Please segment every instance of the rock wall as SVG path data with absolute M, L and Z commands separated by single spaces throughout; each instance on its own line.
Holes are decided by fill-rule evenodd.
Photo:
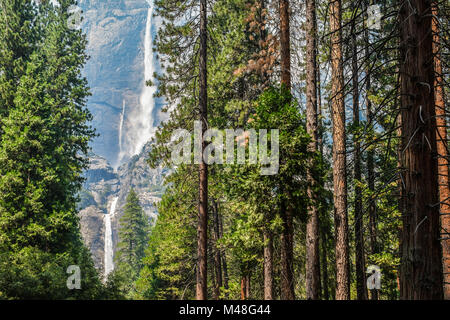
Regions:
M 147 16 L 149 5 L 146 0 L 86 0 L 80 2 L 83 12 L 83 19 L 82 30 L 86 33 L 88 42 L 87 52 L 90 58 L 84 70 L 84 74 L 88 80 L 92 95 L 88 101 L 88 107 L 93 115 L 93 125 L 99 134 L 92 144 L 94 153 L 106 159 L 116 168 L 120 165 L 119 161 L 119 128 L 121 121 L 121 114 L 124 107 L 125 109 L 122 134 L 126 137 L 128 132 L 132 129 L 140 102 L 140 97 L 145 82 L 144 77 L 144 40 Z M 158 122 L 162 100 L 157 98 L 154 112 L 155 126 Z M 155 25 L 152 29 L 154 35 L 157 29 Z M 122 142 L 127 143 L 126 138 Z M 156 66 L 157 72 L 160 67 Z M 125 155 L 124 160 L 128 160 Z
M 127 132 L 135 129 L 134 121 L 139 110 L 141 96 L 145 82 L 144 71 L 144 40 L 149 9 L 148 0 L 79 0 L 83 13 L 82 30 L 86 33 L 88 42 L 87 52 L 90 58 L 84 70 L 92 95 L 88 101 L 88 107 L 93 115 L 92 125 L 99 135 L 91 144 L 93 152 L 90 156 L 90 167 L 85 174 L 86 181 L 80 195 L 79 211 L 82 234 L 85 242 L 92 252 L 96 267 L 103 271 L 104 255 L 104 235 L 103 216 L 108 212 L 112 199 L 118 195 L 117 212 L 112 221 L 114 247 L 118 243 L 119 220 L 123 213 L 126 197 L 131 187 L 135 188 L 146 214 L 152 219 L 156 217 L 156 209 L 154 203 L 159 201 L 163 191 L 162 182 L 165 171 L 160 169 L 151 170 L 145 161 L 150 148 L 148 143 L 139 155 L 120 157 L 120 145 L 132 143 L 129 136 L 127 141 Z M 156 106 L 153 111 L 154 126 L 159 122 L 159 111 L 163 102 L 159 99 L 155 99 Z M 155 35 L 157 27 L 152 25 L 152 34 Z M 155 64 L 155 69 L 159 72 L 159 67 Z M 122 131 L 122 140 L 118 135 Z
M 157 216 L 156 204 L 159 202 L 164 191 L 164 176 L 168 173 L 166 169 L 151 169 L 146 162 L 150 148 L 150 143 L 148 143 L 140 154 L 134 157 L 128 162 L 119 167 L 115 172 L 112 167 L 106 159 L 91 153 L 89 170 L 85 173 L 86 180 L 81 195 L 82 201 L 80 202 L 79 211 L 82 235 L 85 242 L 92 252 L 95 264 L 98 269 L 103 271 L 104 255 L 104 227 L 103 216 L 109 212 L 112 198 L 119 197 L 116 209 L 116 213 L 112 220 L 113 238 L 114 248 L 118 241 L 118 231 L 120 228 L 120 219 L 123 215 L 127 196 L 131 188 L 134 188 L 139 197 L 141 205 L 149 219 L 149 221 L 154 222 Z

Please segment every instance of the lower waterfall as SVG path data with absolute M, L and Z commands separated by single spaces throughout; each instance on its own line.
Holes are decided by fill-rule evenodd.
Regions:
M 113 256 L 114 252 L 113 247 L 112 228 L 111 223 L 111 218 L 114 216 L 118 199 L 118 197 L 116 197 L 111 201 L 111 205 L 108 213 L 104 217 L 105 234 L 104 245 L 104 274 L 105 280 L 110 272 L 113 271 L 114 267 Z

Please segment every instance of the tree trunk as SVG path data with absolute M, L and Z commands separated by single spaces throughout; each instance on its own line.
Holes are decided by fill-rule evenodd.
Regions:
M 435 117 L 434 72 L 433 63 L 432 32 L 431 2 L 427 0 L 411 0 L 403 3 L 400 9 L 400 42 L 401 53 L 400 57 L 402 128 L 402 143 L 404 147 L 402 154 L 403 180 L 405 184 L 405 189 L 403 193 L 408 199 L 404 202 L 402 244 L 401 283 L 401 299 L 443 299 L 441 246 L 439 241 L 440 227 L 438 200 L 438 164 L 435 156 L 436 148 L 436 122 Z
M 322 258 L 321 264 L 322 268 L 322 279 L 323 300 L 329 300 L 328 273 L 327 248 L 327 233 L 325 229 L 325 223 L 324 219 L 320 220 L 319 218 L 319 225 L 321 225 L 321 232 L 318 234 L 321 236 Z M 318 134 L 318 147 L 322 163 L 323 161 L 323 145 L 322 114 L 321 91 L 321 85 L 320 64 L 317 64 L 317 86 L 318 94 L 317 92 L 318 102 L 317 114 Z M 319 185 L 323 185 L 323 180 L 320 176 Z M 325 217 L 325 212 L 321 210 L 322 217 Z M 317 52 L 317 46 L 316 49 Z
M 333 172 L 334 194 L 334 204 L 335 208 L 334 213 L 336 245 L 336 300 L 346 300 L 350 299 L 350 285 L 348 232 L 347 199 L 346 162 L 345 125 L 344 85 L 343 74 L 341 20 L 341 0 L 332 0 L 330 3 L 330 21 L 331 41 L 332 87 L 332 97 L 331 101 L 332 107 L 333 133 Z
M 273 300 L 273 236 L 271 230 L 265 230 L 264 233 L 264 272 L 264 300 Z
M 250 296 L 250 274 L 248 270 L 244 272 L 243 272 L 241 276 L 241 291 L 240 289 L 241 300 L 248 300 Z
M 251 290 L 250 292 L 251 277 L 250 272 L 248 275 L 247 273 L 246 280 L 246 298 L 247 300 L 250 298 L 250 294 Z
M 216 300 L 220 298 L 220 289 L 222 286 L 222 276 L 221 257 L 221 253 L 218 247 L 218 242 L 220 238 L 219 221 L 219 216 L 217 202 L 213 200 L 213 211 L 214 219 L 213 223 L 214 233 L 214 255 L 215 277 L 215 285 L 214 292 Z
M 211 267 L 212 264 L 213 268 L 213 272 L 214 271 L 211 276 L 211 284 L 213 289 L 212 292 L 212 299 L 215 300 L 219 300 L 219 291 L 216 289 L 218 288 L 217 283 L 217 279 L 215 274 L 216 266 L 215 257 L 213 256 L 209 256 L 208 258 L 209 262 L 208 262 Z M 214 241 L 213 243 L 209 243 L 210 248 L 213 247 L 214 247 Z M 210 232 L 211 234 L 211 229 Z
M 323 292 L 323 299 L 325 300 L 329 300 L 329 294 L 328 281 L 329 281 L 328 276 L 328 272 L 327 251 L 327 247 L 326 242 L 327 244 L 326 236 L 326 232 L 322 231 L 321 235 L 322 235 L 321 239 L 322 245 L 322 261 L 321 263 L 323 276 L 322 274 Z
M 442 67 L 440 49 L 439 23 L 437 19 L 439 15 L 437 2 L 433 2 L 433 17 L 432 21 L 433 39 L 434 70 L 436 75 L 434 84 L 435 96 L 435 107 L 437 126 L 437 134 L 438 172 L 439 194 L 441 221 L 441 239 L 443 258 L 444 299 L 450 300 L 450 206 L 449 173 L 449 159 L 447 139 L 446 116 L 446 112 L 443 85 L 442 72 Z
M 355 28 L 355 17 L 353 20 L 351 33 L 352 35 L 352 63 L 353 109 L 353 123 L 355 130 L 353 134 L 354 156 L 354 179 L 355 201 L 354 205 L 355 233 L 355 257 L 357 300 L 367 300 L 367 295 L 365 271 L 364 239 L 363 230 L 362 196 L 362 191 L 360 186 L 361 178 L 361 155 L 359 135 L 358 136 L 360 122 L 359 107 L 359 88 L 358 65 L 358 53 L 357 38 Z
M 266 1 L 264 0 L 259 0 L 260 9 L 259 22 L 261 27 L 260 28 L 260 37 L 261 41 L 259 42 L 260 44 L 260 52 L 266 49 L 267 49 L 267 43 L 266 45 L 267 35 L 266 18 L 264 14 L 263 13 L 265 12 L 266 8 Z M 261 74 L 261 89 L 264 90 L 264 89 L 268 84 L 269 77 L 267 71 L 264 67 L 262 70 L 263 70 Z
M 241 277 L 241 288 L 240 292 L 241 300 L 246 300 L 246 283 L 247 285 L 246 277 L 247 276 L 243 275 Z
M 283 221 L 283 230 L 281 236 L 281 300 L 294 300 L 295 298 L 294 288 L 293 265 L 293 223 L 292 208 L 288 203 L 287 209 L 283 204 L 281 211 L 281 217 Z
M 229 280 L 227 264 L 225 251 L 221 250 L 221 256 L 223 275 L 222 280 L 223 278 L 223 285 L 225 290 L 227 290 L 229 289 L 229 285 L 228 284 Z M 219 230 L 219 237 L 222 238 L 223 236 L 223 223 L 222 216 L 220 215 L 218 216 Z M 226 298 L 228 295 L 228 293 L 226 293 L 225 296 Z
M 208 194 L 207 188 L 208 186 L 208 168 L 202 157 L 199 167 L 199 196 L 198 219 L 197 235 L 198 241 L 197 283 L 196 288 L 196 296 L 197 300 L 207 300 L 207 234 Z M 200 0 L 200 45 L 199 68 L 199 98 L 200 120 L 202 124 L 202 133 L 206 132 L 207 124 L 207 0 Z M 202 155 L 207 143 L 202 140 Z
M 283 221 L 283 229 L 281 237 L 281 300 L 294 300 L 295 298 L 294 292 L 293 269 L 293 222 L 292 209 L 289 203 L 282 203 L 281 214 Z M 280 29 L 281 64 L 281 83 L 285 85 L 286 89 L 290 91 L 291 89 L 290 53 L 289 0 L 279 0 Z
M 314 161 L 310 160 L 307 175 L 308 184 L 307 191 L 308 197 L 312 202 L 308 208 L 308 217 L 306 229 L 306 298 L 317 300 L 320 296 L 320 267 L 319 244 L 319 221 L 317 203 L 317 196 L 313 190 L 317 190 L 317 180 L 314 171 Z M 306 100 L 307 132 L 312 138 L 308 148 L 310 152 L 316 153 L 318 148 L 317 106 L 317 86 L 316 39 L 317 35 L 316 24 L 315 0 L 306 0 L 306 72 L 307 76 L 306 81 Z
M 369 225 L 370 247 L 370 253 L 374 254 L 378 253 L 377 236 L 376 202 L 373 196 L 375 192 L 374 156 L 374 151 L 373 146 L 370 146 L 367 151 L 367 175 L 369 194 L 370 195 L 368 209 Z M 372 104 L 370 99 L 371 89 L 370 60 L 370 42 L 368 29 L 366 27 L 365 34 L 365 59 L 367 64 L 366 73 L 366 114 L 369 130 L 369 138 L 370 140 L 372 135 L 373 121 Z M 378 300 L 378 290 L 371 290 L 371 300 Z M 368 8 L 368 1 L 366 5 Z
M 281 83 L 285 85 L 289 91 L 291 87 L 291 79 L 290 56 L 290 40 L 289 1 L 287 0 L 279 0 L 280 30 L 280 36 L 281 58 Z

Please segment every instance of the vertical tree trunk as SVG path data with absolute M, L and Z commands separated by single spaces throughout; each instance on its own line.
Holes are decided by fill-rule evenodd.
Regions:
M 208 185 L 208 168 L 202 157 L 199 170 L 199 196 L 198 219 L 197 235 L 198 241 L 197 283 L 196 288 L 196 296 L 197 300 L 207 300 L 207 233 L 208 193 L 207 189 Z M 202 123 L 202 133 L 206 132 L 207 124 L 207 0 L 200 0 L 200 45 L 199 68 L 199 98 L 200 120 Z M 207 143 L 202 140 L 202 155 Z
M 433 53 L 432 42 L 433 36 L 430 30 L 432 29 L 431 4 L 430 0 L 411 0 L 402 4 L 400 11 L 400 42 L 401 54 L 400 59 L 402 126 L 402 142 L 404 146 L 402 153 L 403 180 L 405 184 L 404 194 L 408 199 L 404 202 L 402 243 L 401 286 L 401 299 L 443 299 L 441 246 L 439 241 L 440 227 L 438 200 L 438 178 L 436 153 L 436 131 L 434 83 Z
M 342 45 L 341 24 L 341 0 L 330 0 L 330 18 L 331 44 L 332 84 L 332 97 L 331 101 L 332 107 L 333 135 L 333 172 L 334 194 L 334 209 L 336 247 L 336 300 L 350 300 L 349 259 L 348 228 L 347 203 L 346 159 L 345 128 L 344 82 L 343 77 Z
M 323 276 L 322 274 L 323 292 L 323 299 L 325 300 L 329 300 L 329 295 L 328 280 L 329 282 L 328 275 L 328 264 L 327 259 L 326 232 L 322 232 L 321 235 L 322 235 L 321 239 L 322 245 L 322 261 L 321 263 Z
M 281 300 L 295 300 L 293 273 L 293 222 L 292 209 L 290 204 L 283 203 L 281 210 L 281 216 L 283 220 L 283 229 L 281 237 Z M 290 92 L 291 86 L 290 53 L 289 0 L 279 0 L 280 29 L 281 64 L 281 82 Z
M 323 300 L 329 300 L 328 272 L 327 249 L 327 233 L 325 229 L 325 223 L 324 219 L 318 221 L 321 226 L 321 231 L 319 234 L 321 237 L 322 258 L 321 262 L 322 272 L 322 279 Z M 317 112 L 318 134 L 318 145 L 321 161 L 323 161 L 323 141 L 322 114 L 321 91 L 321 82 L 320 65 L 318 62 L 317 67 L 317 89 L 318 105 Z M 320 178 L 319 183 L 321 186 L 323 183 L 322 178 Z M 321 212 L 323 218 L 325 216 L 325 212 Z M 316 49 L 317 52 L 317 46 Z
M 292 209 L 289 203 L 287 207 L 282 206 L 281 213 L 281 217 L 283 221 L 283 231 L 281 235 L 281 300 L 294 300 L 295 298 L 294 288 L 293 265 L 293 222 Z
M 250 292 L 251 276 L 249 272 L 246 276 L 246 299 L 250 299 L 250 295 L 251 291 Z
M 267 42 L 266 44 L 267 37 L 266 16 L 265 17 L 266 5 L 266 1 L 264 0 L 259 0 L 260 10 L 259 18 L 260 28 L 260 37 L 261 41 L 259 46 L 260 52 L 266 49 L 267 49 Z M 263 70 L 261 74 L 261 87 L 263 91 L 268 84 L 268 80 L 269 78 L 267 73 L 267 69 L 263 68 L 262 70 Z
M 369 223 L 370 249 L 371 254 L 378 254 L 377 235 L 376 201 L 373 197 L 375 191 L 374 156 L 374 150 L 372 146 L 370 146 L 367 151 L 367 171 L 368 187 L 370 194 L 368 210 Z M 370 58 L 370 42 L 368 29 L 366 27 L 365 34 L 365 59 L 367 64 L 366 73 L 366 114 L 369 130 L 369 140 L 372 133 L 373 120 L 372 105 L 370 98 L 371 90 Z M 378 300 L 378 290 L 371 290 L 371 300 Z M 369 6 L 367 1 L 366 8 Z
M 359 132 L 360 118 L 359 111 L 359 88 L 358 65 L 358 55 L 357 38 L 355 28 L 355 18 L 353 18 L 351 34 L 352 32 L 352 63 L 353 109 L 353 123 L 355 130 L 353 134 L 354 154 L 354 169 L 355 201 L 354 205 L 355 225 L 355 257 L 357 300 L 367 300 L 367 295 L 365 271 L 364 239 L 363 230 L 362 196 L 362 191 L 359 184 L 361 180 L 361 156 Z
M 213 225 L 214 231 L 214 256 L 215 278 L 215 287 L 214 289 L 215 299 L 219 299 L 220 295 L 220 289 L 222 286 L 222 274 L 221 253 L 218 247 L 218 242 L 220 238 L 219 221 L 219 216 L 217 202 L 213 200 L 213 212 L 214 218 L 213 216 L 214 221 Z
M 271 230 L 265 230 L 264 233 L 264 263 L 263 261 L 264 267 L 264 300 L 273 300 L 273 236 Z
M 247 276 L 243 275 L 241 277 L 241 288 L 240 292 L 241 300 L 246 300 L 246 283 L 247 285 L 246 277 Z
M 315 0 L 306 0 L 306 72 L 307 76 L 306 83 L 306 100 L 307 132 L 312 138 L 308 148 L 310 152 L 316 153 L 318 148 L 317 104 L 317 86 L 316 39 L 317 35 L 316 24 Z M 319 244 L 319 221 L 317 203 L 318 198 L 314 190 L 317 190 L 317 179 L 313 171 L 314 166 L 314 161 L 311 159 L 307 173 L 308 186 L 307 191 L 308 197 L 312 202 L 308 208 L 308 216 L 306 236 L 306 295 L 307 299 L 319 299 L 320 295 L 320 267 Z
M 268 213 L 266 216 L 265 227 L 263 231 L 264 249 L 263 266 L 264 288 L 264 300 L 273 300 L 273 234 L 268 227 L 270 225 L 272 213 Z M 261 13 L 260 18 L 261 28 L 260 32 L 261 42 L 264 45 L 260 47 L 260 51 L 264 50 L 265 42 L 267 38 L 267 32 L 265 24 L 265 17 L 262 15 L 266 7 L 265 0 L 260 0 L 260 7 Z M 264 88 L 268 79 L 267 72 L 264 70 L 261 76 L 261 80 L 263 88 Z
M 248 266 L 245 266 L 241 272 L 241 291 L 240 289 L 241 300 L 248 300 L 250 296 L 250 279 L 251 277 L 250 272 L 248 268 Z
M 218 288 L 216 280 L 217 280 L 216 275 L 215 277 L 216 263 L 214 257 L 215 256 L 209 256 L 208 259 L 208 264 L 213 267 L 213 271 L 214 271 L 210 276 L 211 285 L 213 289 L 212 292 L 212 299 L 215 300 L 219 300 L 219 291 L 216 289 Z M 214 246 L 214 242 L 212 243 L 210 242 L 209 244 L 210 248 Z M 211 234 L 211 229 L 210 232 Z
M 402 139 L 402 133 L 401 126 L 402 128 L 401 112 L 397 115 L 397 125 L 396 136 L 400 142 L 397 148 L 397 160 L 398 182 L 398 190 L 399 194 L 398 205 L 398 209 L 400 213 L 404 212 L 404 201 L 406 200 L 406 196 L 404 194 L 403 181 L 402 156 L 402 151 L 404 147 Z M 399 257 L 402 257 L 402 247 L 403 249 L 402 240 L 402 228 L 401 225 L 398 231 L 399 247 Z M 398 90 L 398 97 L 396 100 L 396 109 L 401 111 L 399 105 L 401 96 L 400 93 L 400 87 Z M 397 274 L 397 283 L 399 292 L 401 292 L 400 270 Z M 374 299 L 373 294 L 371 299 Z M 399 70 L 396 71 L 399 73 Z
M 375 190 L 374 155 L 374 150 L 370 146 L 367 152 L 367 168 L 368 188 L 370 192 L 369 206 L 368 210 L 369 222 L 369 228 L 370 240 L 371 254 L 378 253 L 377 236 L 377 228 L 376 207 L 376 203 L 373 197 Z M 366 97 L 366 104 L 367 108 L 366 113 L 370 128 L 372 125 L 372 118 L 373 118 L 371 102 L 369 98 L 370 97 Z M 370 77 L 369 75 L 366 84 L 366 90 L 370 90 L 371 85 L 370 82 Z
M 444 300 L 450 300 L 450 212 L 449 167 L 449 159 L 447 139 L 446 116 L 446 111 L 443 86 L 441 57 L 440 52 L 440 38 L 439 34 L 440 30 L 437 18 L 439 15 L 437 2 L 433 2 L 433 17 L 432 21 L 433 39 L 433 47 L 435 79 L 434 87 L 435 93 L 435 104 L 437 127 L 437 134 L 438 172 L 439 194 L 441 221 L 441 237 L 443 260 Z
M 281 81 L 290 91 L 291 85 L 291 79 L 290 56 L 290 40 L 289 1 L 287 0 L 279 0 L 280 30 L 280 36 L 281 58 Z
M 221 252 L 221 259 L 222 263 L 223 277 L 222 276 L 223 281 L 223 285 L 225 290 L 228 290 L 229 288 L 228 282 L 229 282 L 228 270 L 227 266 L 226 255 L 224 251 L 222 249 Z M 223 236 L 223 223 L 222 216 L 220 215 L 218 216 L 219 232 L 219 237 L 222 238 Z M 225 296 L 226 298 L 228 294 L 226 292 Z

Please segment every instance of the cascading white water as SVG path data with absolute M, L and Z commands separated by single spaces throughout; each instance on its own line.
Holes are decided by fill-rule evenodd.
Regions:
M 117 162 L 115 166 L 115 169 L 119 166 L 124 156 L 123 143 L 123 129 L 125 114 L 126 108 L 125 99 L 123 99 L 122 111 L 120 116 L 119 131 L 119 154 Z
M 114 251 L 113 248 L 113 242 L 112 233 L 111 218 L 114 216 L 118 199 L 116 196 L 111 202 L 110 208 L 108 213 L 104 217 L 105 232 L 104 247 L 104 273 L 105 279 L 110 272 L 114 270 L 113 256 Z
M 156 129 L 154 126 L 155 122 L 153 115 L 155 107 L 155 100 L 153 96 L 157 89 L 155 85 L 149 86 L 145 85 L 149 81 L 153 84 L 155 83 L 154 74 L 156 70 L 153 48 L 153 33 L 154 23 L 153 19 L 154 5 L 153 0 L 146 0 L 149 6 L 147 14 L 144 37 L 144 71 L 142 77 L 142 88 L 139 100 L 139 104 L 135 105 L 134 99 L 131 103 L 127 102 L 126 118 L 125 115 L 125 98 L 124 101 L 122 111 L 119 122 L 119 151 L 115 166 L 116 168 L 131 157 L 141 152 L 143 147 L 151 138 L 154 134 Z
M 133 120 L 137 121 L 135 136 L 136 139 L 133 148 L 133 155 L 139 153 L 144 145 L 149 141 L 154 131 L 154 126 L 153 112 L 155 105 L 154 97 L 153 96 L 156 91 L 156 87 L 154 84 L 154 76 L 155 68 L 153 58 L 154 58 L 153 51 L 152 26 L 153 13 L 154 7 L 153 0 L 147 0 L 149 7 L 147 15 L 144 43 L 144 84 L 140 99 L 140 111 L 137 118 Z M 152 83 L 152 86 L 147 86 L 146 83 L 149 79 Z

